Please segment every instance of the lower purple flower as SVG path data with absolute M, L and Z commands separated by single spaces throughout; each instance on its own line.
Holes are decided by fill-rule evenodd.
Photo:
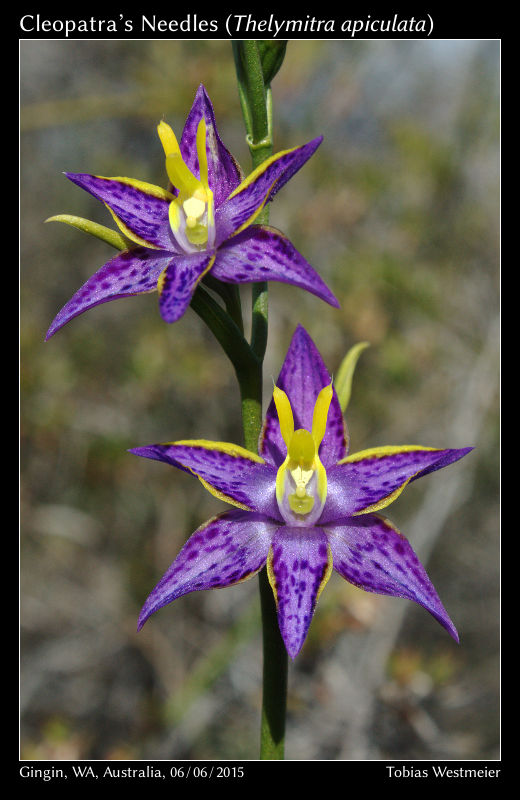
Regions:
M 294 659 L 303 645 L 320 594 L 334 569 L 347 581 L 367 591 L 409 599 L 425 607 L 458 642 L 457 632 L 417 556 L 404 536 L 379 512 L 396 499 L 408 483 L 462 458 L 473 448 L 439 449 L 412 445 L 374 448 L 349 455 L 347 435 L 339 402 L 320 354 L 304 328 L 297 328 L 277 381 L 261 435 L 258 455 L 232 444 L 195 439 L 132 449 L 133 454 L 165 462 L 195 475 L 213 495 L 237 507 L 213 518 L 196 530 L 145 602 L 139 618 L 139 630 L 153 612 L 189 592 L 233 585 L 251 577 L 266 565 L 276 603 L 280 630 L 289 655 Z

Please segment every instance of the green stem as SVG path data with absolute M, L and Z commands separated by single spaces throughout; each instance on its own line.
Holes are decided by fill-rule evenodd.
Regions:
M 234 287 L 229 291 L 209 276 L 205 280 L 206 284 L 223 298 L 226 310 L 200 285 L 196 291 L 190 305 L 210 328 L 234 366 L 240 390 L 244 443 L 246 448 L 256 453 L 262 426 L 262 396 L 263 362 L 266 349 L 268 332 L 268 289 L 266 281 L 252 284 L 252 312 L 251 345 L 244 338 L 239 294 Z M 287 653 L 279 630 L 276 607 L 265 567 L 259 575 L 263 638 L 263 688 L 260 759 L 284 759 L 284 747 L 288 662 Z M 257 42 L 252 40 L 232 42 L 236 68 L 239 95 L 254 169 L 272 155 L 272 100 L 270 87 L 265 85 L 262 60 Z M 269 224 L 269 211 L 265 206 L 254 224 Z M 278 56 L 277 65 L 282 62 Z
M 263 683 L 260 758 L 264 760 L 279 760 L 284 758 L 284 747 L 288 664 L 287 653 L 279 629 L 275 602 L 265 567 L 259 575 L 263 639 Z M 272 97 L 270 87 L 265 85 L 259 48 L 256 41 L 233 42 L 239 92 L 247 133 L 246 139 L 250 148 L 253 170 L 272 155 Z M 243 422 L 245 446 L 256 453 L 262 424 L 262 367 L 267 343 L 268 327 L 268 287 L 266 282 L 252 284 L 252 314 L 251 349 L 256 361 L 239 380 L 242 398 Z M 266 225 L 269 219 L 269 209 L 265 206 L 255 223 Z
M 238 326 L 231 317 L 203 287 L 199 284 L 191 300 L 191 307 L 208 326 L 221 346 L 233 365 L 240 383 L 254 367 L 258 367 L 259 362 Z

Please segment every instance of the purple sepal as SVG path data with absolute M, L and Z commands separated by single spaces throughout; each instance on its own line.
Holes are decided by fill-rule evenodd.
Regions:
M 155 251 L 137 247 L 118 254 L 99 269 L 76 293 L 57 315 L 51 325 L 46 335 L 46 341 L 71 319 L 102 303 L 134 295 L 156 291 L 159 276 L 167 264 L 171 255 Z
M 203 252 L 185 256 L 177 256 L 170 261 L 160 281 L 159 309 L 162 319 L 168 323 L 174 323 L 183 316 L 189 305 L 198 283 L 208 269 L 213 257 L 211 253 Z
M 158 197 L 117 178 L 100 177 L 88 174 L 81 174 L 65 173 L 70 180 L 107 205 L 135 236 L 151 245 L 171 253 L 177 253 L 179 249 L 176 243 L 171 230 L 168 211 L 171 200 Z
M 408 450 L 404 449 L 400 452 L 379 456 L 374 455 L 362 459 L 333 466 L 327 473 L 328 487 L 327 502 L 320 521 L 323 524 L 358 513 L 382 501 L 408 482 L 457 461 L 469 452 L 472 448 L 433 450 Z
M 458 634 L 426 572 L 406 538 L 384 518 L 374 514 L 368 514 L 361 517 L 351 518 L 328 525 L 324 528 L 332 551 L 334 568 L 346 580 L 366 591 L 412 600 L 425 607 L 458 643 Z
M 322 136 L 302 146 L 291 150 L 280 155 L 267 166 L 262 169 L 256 177 L 234 196 L 227 199 L 218 209 L 215 215 L 215 219 L 217 231 L 217 246 L 227 239 L 251 218 L 254 213 L 263 203 L 271 200 L 279 189 L 298 171 L 313 154 L 321 142 Z
M 334 307 L 339 307 L 339 303 L 318 274 L 282 233 L 271 227 L 254 225 L 227 241 L 219 248 L 212 271 L 213 276 L 224 282 L 235 283 L 244 283 L 266 281 L 277 281 L 291 284 L 314 294 Z
M 276 385 L 288 394 L 294 416 L 295 429 L 301 428 L 312 430 L 312 416 L 317 396 L 322 388 L 330 384 L 331 378 L 321 356 L 309 334 L 302 326 L 298 324 L 277 380 Z M 333 387 L 333 395 L 328 414 L 326 432 L 319 450 L 320 459 L 327 469 L 347 454 L 348 442 L 346 426 L 336 393 Z M 281 436 L 278 417 L 274 401 L 272 398 L 266 413 L 265 421 L 259 444 L 259 453 L 270 463 L 277 467 L 283 462 L 286 456 L 286 447 Z
M 231 586 L 252 576 L 265 564 L 272 537 L 278 524 L 267 522 L 262 516 L 242 511 L 231 510 L 211 519 L 193 533 L 165 574 L 148 597 L 140 613 L 138 624 L 139 631 L 150 615 L 175 599 L 194 591 Z
M 203 115 L 206 123 L 206 147 L 208 162 L 208 182 L 214 194 L 215 207 L 218 208 L 235 188 L 239 185 L 243 178 L 240 167 L 234 158 L 224 145 L 218 133 L 213 107 L 210 99 L 202 83 L 197 91 L 193 105 L 186 120 L 180 144 L 181 154 L 187 166 L 199 178 L 200 173 L 196 148 L 196 137 L 198 125 Z
M 276 601 L 279 627 L 288 653 L 293 660 L 303 645 L 314 611 L 318 595 L 326 579 L 329 566 L 327 540 L 324 532 L 318 528 L 296 527 L 285 526 L 278 529 L 273 539 L 272 554 L 268 563 Z
M 177 467 L 181 466 L 202 479 L 231 502 L 239 503 L 253 511 L 261 513 L 272 519 L 282 521 L 275 495 L 276 471 L 270 464 L 260 462 L 239 454 L 233 455 L 218 449 L 218 442 L 209 442 L 202 444 L 194 441 L 187 444 L 159 444 L 130 450 L 133 454 L 163 461 Z

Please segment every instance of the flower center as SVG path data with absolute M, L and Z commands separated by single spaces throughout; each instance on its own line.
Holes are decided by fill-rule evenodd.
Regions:
M 196 177 L 184 161 L 175 135 L 170 126 L 163 122 L 158 125 L 158 132 L 166 157 L 166 168 L 170 181 L 178 192 L 178 196 L 171 203 L 169 209 L 170 226 L 177 242 L 184 252 L 189 253 L 213 248 L 215 237 L 213 195 L 208 182 L 208 168 L 206 146 L 206 124 L 203 117 L 198 124 L 196 139 L 196 147 L 198 159 L 200 178 Z
M 302 429 L 294 430 L 294 419 L 290 402 L 285 392 L 275 386 L 273 395 L 279 418 L 281 434 L 287 448 L 287 457 L 278 470 L 276 482 L 276 495 L 280 512 L 287 523 L 293 525 L 312 525 L 320 517 L 327 495 L 327 476 L 318 454 L 319 447 L 325 433 L 328 411 L 332 397 L 332 384 L 323 388 L 317 398 L 313 413 L 312 432 Z

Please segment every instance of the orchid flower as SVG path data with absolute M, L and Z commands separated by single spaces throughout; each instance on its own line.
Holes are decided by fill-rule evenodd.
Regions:
M 191 440 L 134 448 L 133 454 L 167 463 L 195 475 L 214 496 L 235 506 L 205 523 L 195 531 L 147 599 L 139 617 L 139 630 L 154 611 L 192 591 L 231 586 L 255 575 L 265 564 L 276 602 L 280 631 L 289 655 L 294 659 L 303 645 L 317 601 L 334 568 L 347 581 L 367 591 L 410 599 L 426 608 L 458 642 L 457 632 L 416 554 L 404 536 L 380 512 L 395 500 L 410 482 L 460 459 L 473 448 L 441 449 L 411 445 L 378 447 L 348 455 L 348 438 L 340 404 L 322 358 L 304 327 L 297 327 L 277 381 L 260 438 L 258 455 L 234 444 L 201 440 Z
M 170 185 L 169 190 L 135 179 L 66 173 L 67 177 L 106 205 L 119 228 L 132 245 L 102 266 L 58 313 L 47 333 L 46 340 L 72 318 L 97 305 L 116 299 L 159 290 L 159 312 L 166 322 L 173 323 L 184 314 L 199 282 L 209 271 L 217 280 L 235 284 L 275 280 L 292 284 L 305 289 L 337 308 L 337 300 L 314 270 L 281 232 L 272 227 L 254 224 L 262 209 L 315 152 L 323 137 L 318 137 L 304 145 L 279 152 L 266 160 L 244 179 L 239 166 L 222 142 L 218 133 L 211 102 L 202 84 L 198 89 L 179 144 L 171 127 L 162 120 L 157 128 L 164 152 Z

